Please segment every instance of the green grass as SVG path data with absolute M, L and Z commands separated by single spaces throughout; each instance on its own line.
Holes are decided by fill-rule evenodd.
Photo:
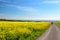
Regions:
M 60 22 L 55 22 L 56 26 L 60 27 Z

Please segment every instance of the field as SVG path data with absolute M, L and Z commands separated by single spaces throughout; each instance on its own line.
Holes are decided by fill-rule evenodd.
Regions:
M 55 23 L 59 28 L 60 26 L 60 22 L 55 22 Z
M 50 24 L 50 22 L 12 22 L 4 21 L 0 21 L 0 40 L 36 40 L 37 37 L 41 35 L 41 34 L 45 32 L 45 30 L 49 28 Z

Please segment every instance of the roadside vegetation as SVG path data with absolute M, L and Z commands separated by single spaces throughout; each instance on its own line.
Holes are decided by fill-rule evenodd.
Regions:
M 55 22 L 55 23 L 59 28 L 60 26 L 60 22 Z
M 44 30 L 47 30 L 49 28 L 50 24 L 50 22 L 16 22 L 4 21 L 0 21 L 0 40 L 34 40 L 43 33 L 46 31 Z

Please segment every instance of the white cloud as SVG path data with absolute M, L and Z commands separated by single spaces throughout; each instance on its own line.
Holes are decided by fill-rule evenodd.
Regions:
M 8 4 L 10 5 L 6 4 L 5 5 L 1 5 L 1 7 L 15 7 L 16 9 L 24 11 L 33 13 L 38 12 L 38 10 L 32 7 L 21 6 L 17 5 L 15 5 L 11 4 L 13 5 Z
M 0 18 L 5 18 L 7 16 L 5 14 L 1 13 L 0 14 Z
M 0 16 L 4 16 L 4 14 L 2 13 L 0 13 Z
M 46 0 L 41 3 L 52 4 L 59 4 L 60 2 L 60 0 Z
M 38 10 L 31 7 L 26 7 L 18 6 L 14 6 L 17 8 L 24 11 L 31 12 L 37 12 Z
M 33 17 L 31 16 L 29 17 L 16 17 L 15 19 L 27 20 L 60 20 L 60 18 L 58 17 L 53 17 L 55 16 L 51 17 L 47 16 L 48 17 L 42 16 L 44 17 L 35 17 L 37 16 Z M 14 19 L 13 17 L 12 19 Z
M 8 2 L 5 0 L 0 0 L 0 2 Z
M 4 1 L 2 0 L 0 0 L 0 1 Z
M 16 19 L 23 20 L 60 20 L 60 16 L 59 15 L 55 15 L 55 16 L 52 15 L 48 16 L 50 15 L 45 16 L 47 15 L 37 16 L 26 16 L 14 15 L 9 15 L 1 13 L 0 14 L 0 18 L 10 19 L 14 19 L 18 20 Z

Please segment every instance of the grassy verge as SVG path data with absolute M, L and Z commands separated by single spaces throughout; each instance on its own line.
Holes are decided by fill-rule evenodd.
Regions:
M 34 40 L 40 35 L 43 33 L 44 33 L 44 31 L 48 29 L 50 25 L 50 23 L 48 22 L 12 22 L 4 21 L 0 21 L 0 40 Z
M 60 26 L 60 22 L 55 22 L 55 23 L 59 28 Z

